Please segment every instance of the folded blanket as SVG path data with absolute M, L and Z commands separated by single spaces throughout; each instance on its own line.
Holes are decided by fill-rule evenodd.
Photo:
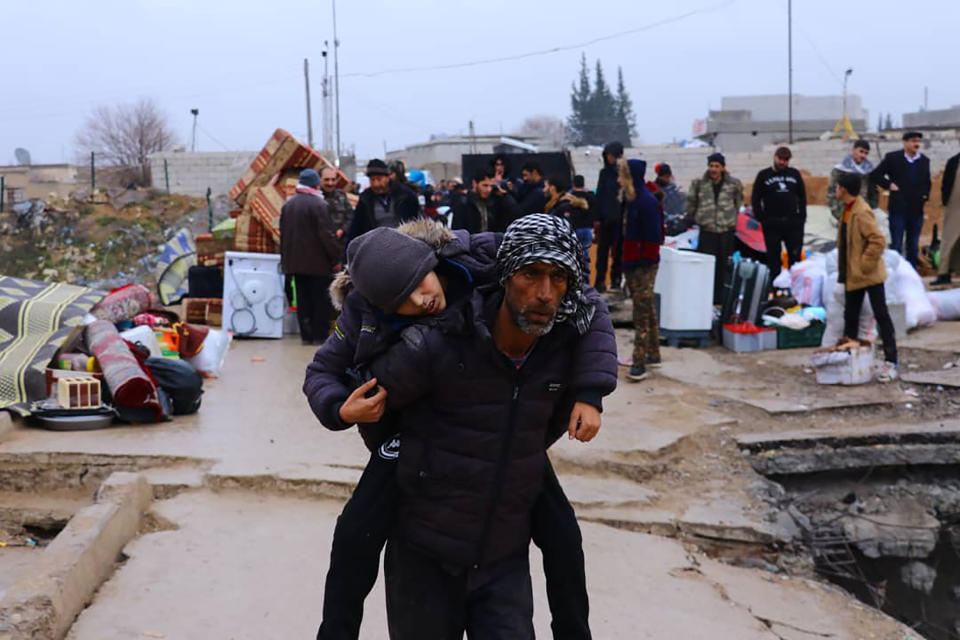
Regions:
M 155 421 L 163 420 L 164 415 L 156 385 L 137 359 L 112 323 L 105 320 L 98 320 L 87 326 L 85 336 L 88 347 L 98 362 L 103 373 L 105 382 L 113 397 L 113 404 L 119 409 L 150 409 L 145 413 Z

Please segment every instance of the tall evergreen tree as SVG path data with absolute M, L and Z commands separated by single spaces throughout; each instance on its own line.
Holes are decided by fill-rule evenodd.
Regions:
M 633 110 L 632 101 L 625 87 L 622 70 L 618 65 L 618 76 L 616 102 L 616 126 L 617 130 L 614 139 L 618 140 L 626 146 L 630 146 L 630 141 L 635 131 L 635 116 Z
M 568 120 L 568 133 L 571 143 L 577 146 L 589 144 L 587 140 L 587 124 L 590 118 L 591 98 L 591 90 L 585 54 L 582 54 L 578 84 L 572 85 L 571 96 L 571 114 Z
M 591 106 L 589 114 L 588 127 L 588 144 L 600 145 L 616 139 L 617 131 L 617 107 L 615 98 L 606 82 L 600 61 L 597 59 L 595 72 L 594 87 L 590 102 Z

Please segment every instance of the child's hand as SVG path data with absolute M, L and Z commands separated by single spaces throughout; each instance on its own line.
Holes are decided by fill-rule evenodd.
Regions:
M 596 436 L 601 426 L 601 414 L 594 406 L 587 403 L 577 402 L 574 406 L 572 411 L 568 428 L 569 439 L 577 439 L 583 442 L 588 442 Z
M 377 423 L 384 414 L 387 395 L 386 389 L 381 386 L 377 386 L 377 378 L 372 378 L 354 390 L 340 408 L 339 413 L 340 418 L 345 424 L 370 423 Z M 376 393 L 368 398 L 364 396 L 376 387 Z

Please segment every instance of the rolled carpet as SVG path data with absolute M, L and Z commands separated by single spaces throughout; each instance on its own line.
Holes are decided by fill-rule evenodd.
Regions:
M 145 413 L 152 416 L 154 421 L 163 420 L 163 412 L 156 385 L 146 372 L 111 322 L 104 320 L 97 320 L 86 327 L 85 337 L 88 348 L 97 360 L 103 373 L 105 382 L 113 397 L 113 403 L 119 409 L 151 409 Z
M 108 320 L 114 323 L 132 319 L 137 315 L 151 308 L 154 302 L 151 292 L 144 285 L 132 284 L 111 291 L 91 309 L 91 313 L 100 320 Z

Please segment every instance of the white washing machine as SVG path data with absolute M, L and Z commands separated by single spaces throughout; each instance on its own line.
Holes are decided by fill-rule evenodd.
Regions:
M 239 337 L 283 338 L 283 314 L 286 306 L 284 295 L 284 277 L 280 270 L 280 255 L 276 254 L 237 252 L 226 252 L 224 268 L 223 327 Z

